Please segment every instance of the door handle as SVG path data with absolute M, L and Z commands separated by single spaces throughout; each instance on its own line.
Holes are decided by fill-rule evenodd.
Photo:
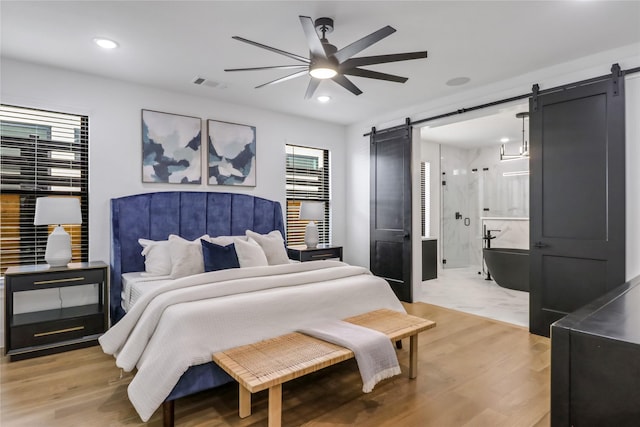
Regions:
M 411 235 L 410 234 L 409 232 L 405 232 L 403 236 L 404 239 L 409 239 Z
M 535 248 L 544 248 L 548 247 L 548 245 L 542 242 L 536 242 L 534 245 Z

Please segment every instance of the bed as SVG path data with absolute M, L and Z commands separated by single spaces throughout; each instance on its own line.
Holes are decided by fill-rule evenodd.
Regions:
M 165 277 L 156 278 L 160 284 L 151 286 L 133 301 L 123 301 L 123 297 L 130 298 L 131 291 L 123 292 L 123 279 L 136 281 L 146 269 L 139 238 L 160 241 L 173 234 L 195 242 L 200 236 L 243 236 L 248 229 L 263 235 L 276 231 L 285 237 L 282 210 L 278 202 L 250 195 L 215 192 L 183 192 L 173 191 L 141 194 L 111 199 L 112 241 L 111 246 L 110 311 L 112 328 L 101 338 L 102 349 L 116 357 L 116 364 L 128 371 L 137 368 L 137 372 L 129 386 L 129 397 L 144 422 L 162 403 L 166 424 L 171 424 L 174 399 L 231 382 L 231 378 L 211 361 L 210 352 L 295 330 L 305 317 L 331 316 L 342 318 L 381 308 L 405 312 L 403 307 L 384 280 L 371 275 L 368 270 L 335 261 L 319 261 L 217 271 L 171 280 Z M 150 387 L 147 381 L 152 369 L 160 369 L 162 362 L 150 362 L 159 350 L 170 352 L 182 335 L 189 335 L 190 343 L 179 345 L 190 350 L 215 334 L 216 342 L 203 349 L 193 349 L 203 354 L 190 357 L 188 366 L 184 366 L 177 380 L 167 379 L 162 385 L 171 384 L 170 392 L 159 392 L 161 385 Z M 177 329 L 189 321 L 196 325 L 207 321 L 220 325 L 204 338 L 193 338 L 195 328 L 189 328 L 186 334 Z M 172 361 L 179 358 L 176 353 L 164 357 Z M 129 357 L 133 347 L 136 357 Z M 210 321 L 211 312 L 218 316 Z

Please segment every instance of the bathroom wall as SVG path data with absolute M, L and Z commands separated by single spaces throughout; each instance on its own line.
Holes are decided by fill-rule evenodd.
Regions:
M 469 169 L 471 173 L 469 177 L 469 196 L 472 212 L 471 226 L 469 238 L 470 252 L 470 265 L 481 266 L 483 241 L 482 242 L 483 226 L 482 218 L 517 218 L 518 222 L 508 221 L 503 223 L 487 222 L 487 228 L 502 231 L 492 234 L 498 237 L 492 241 L 492 246 L 499 247 L 528 248 L 529 190 L 529 163 L 528 158 L 504 161 L 500 161 L 500 144 L 468 150 Z M 506 144 L 506 152 L 517 152 L 520 143 Z
M 482 260 L 482 250 L 483 218 L 504 219 L 517 219 L 517 221 L 489 222 L 490 229 L 502 230 L 495 234 L 499 237 L 491 242 L 495 248 L 499 244 L 509 247 L 528 248 L 529 190 L 528 159 L 500 161 L 500 145 L 469 149 L 465 149 L 452 146 L 441 145 L 441 160 L 442 180 L 446 182 L 442 187 L 442 256 L 446 261 L 445 268 L 476 266 L 480 271 Z M 516 152 L 519 144 L 515 143 L 511 146 L 507 144 L 507 152 Z M 455 219 L 455 212 L 461 212 L 462 218 Z

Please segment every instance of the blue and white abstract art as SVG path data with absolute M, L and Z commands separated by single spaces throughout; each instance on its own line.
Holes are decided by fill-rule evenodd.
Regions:
M 214 185 L 256 186 L 256 127 L 212 120 L 208 120 L 208 183 Z
M 202 179 L 201 162 L 201 119 L 199 118 L 159 112 L 148 110 L 142 110 L 142 156 L 143 182 L 200 184 Z

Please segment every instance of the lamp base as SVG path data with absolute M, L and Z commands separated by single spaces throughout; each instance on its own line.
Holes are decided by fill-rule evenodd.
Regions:
M 66 266 L 72 258 L 71 247 L 71 240 L 69 235 L 62 226 L 58 225 L 48 237 L 45 255 L 45 261 L 52 267 L 59 267 Z
M 316 225 L 312 220 L 306 225 L 305 232 L 305 243 L 308 248 L 316 248 L 319 242 L 319 236 L 318 229 Z

